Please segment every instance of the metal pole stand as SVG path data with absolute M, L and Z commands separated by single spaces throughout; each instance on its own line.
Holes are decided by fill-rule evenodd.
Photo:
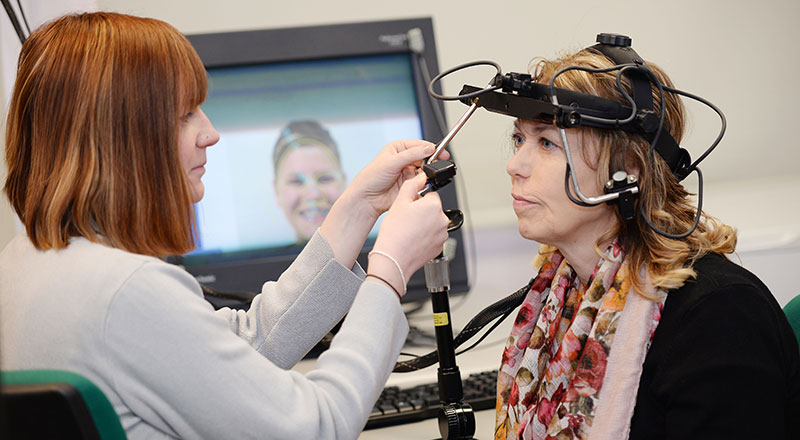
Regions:
M 462 402 L 463 396 L 462 382 L 459 369 L 456 364 L 448 297 L 450 285 L 448 259 L 442 253 L 439 257 L 425 264 L 424 269 L 426 280 L 426 284 L 431 295 L 436 339 L 439 362 L 438 375 L 439 395 L 442 407 L 438 417 L 440 434 L 443 440 L 472 439 L 475 432 L 475 416 L 472 408 L 469 404 Z

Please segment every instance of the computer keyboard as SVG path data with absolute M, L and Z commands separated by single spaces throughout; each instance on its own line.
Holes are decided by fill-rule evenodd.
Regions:
M 393 425 L 415 422 L 429 418 L 434 418 L 438 416 L 441 405 L 439 399 L 437 383 L 429 383 L 408 388 L 401 388 L 394 386 L 384 388 L 366 424 L 365 429 L 370 429 Z M 463 401 L 469 404 L 476 411 L 495 407 L 496 397 L 497 370 L 472 374 L 462 380 L 464 395 Z

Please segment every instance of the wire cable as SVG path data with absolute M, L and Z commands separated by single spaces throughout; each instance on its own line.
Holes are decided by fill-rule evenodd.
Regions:
M 709 107 L 717 113 L 721 120 L 721 128 L 717 137 L 710 147 L 694 162 L 691 164 L 690 169 L 693 169 L 713 151 L 721 141 L 726 131 L 727 123 L 725 115 L 719 108 L 709 101 L 696 95 L 676 89 L 668 87 L 663 87 L 666 91 L 684 96 L 704 104 Z
M 698 175 L 698 200 L 696 212 L 693 224 L 686 232 L 679 234 L 674 234 L 664 231 L 659 228 L 651 221 L 646 212 L 643 204 L 640 203 L 640 214 L 647 225 L 652 230 L 658 234 L 666 238 L 677 240 L 683 239 L 691 235 L 696 229 L 699 224 L 702 213 L 703 195 L 703 181 L 702 172 L 694 164 L 690 167 L 690 171 L 696 171 Z M 665 88 L 650 69 L 645 69 L 651 80 L 657 87 L 659 91 L 660 105 L 660 111 L 659 124 L 656 133 L 650 145 L 648 156 L 650 160 L 650 166 L 653 167 L 655 163 L 655 147 L 662 132 L 665 118 Z M 723 134 L 725 124 L 723 116 Z
M 517 308 L 524 300 L 536 278 L 532 278 L 527 285 L 508 296 L 490 305 L 483 310 L 470 320 L 461 332 L 454 338 L 453 343 L 454 349 L 462 345 L 476 334 L 488 324 L 499 318 L 501 322 L 509 316 L 513 310 Z M 393 370 L 395 372 L 409 372 L 418 370 L 434 364 L 438 361 L 438 355 L 436 351 L 433 351 L 424 355 L 408 360 L 398 361 Z M 481 341 L 498 326 L 499 322 L 497 322 L 481 337 Z M 459 354 L 471 349 L 476 344 L 472 346 L 457 353 Z
M 631 106 L 631 114 L 623 120 L 587 116 L 583 119 L 605 124 L 613 124 L 616 128 L 621 124 L 626 124 L 634 120 L 638 110 L 634 99 L 622 88 L 621 77 L 624 72 L 631 69 L 639 70 L 640 66 L 633 64 L 622 64 L 606 68 L 592 68 L 580 66 L 567 66 L 557 71 L 549 81 L 551 104 L 558 106 L 559 102 L 555 85 L 555 80 L 562 74 L 568 71 L 575 70 L 593 73 L 601 73 L 617 71 L 616 82 L 618 87 Z M 567 161 L 565 181 L 565 191 L 571 201 L 581 206 L 592 206 L 618 199 L 621 193 L 617 192 L 608 193 L 603 195 L 590 197 L 583 194 L 578 184 L 577 177 L 571 172 L 573 159 L 564 127 L 558 127 Z M 569 186 L 569 180 L 571 180 L 577 198 L 573 196 Z
M 21 43 L 24 43 L 26 39 L 26 36 L 21 26 L 17 17 L 16 13 L 11 5 L 8 0 L 0 0 L 4 8 L 19 39 Z
M 461 64 L 440 73 L 433 78 L 429 84 L 428 91 L 431 96 L 437 99 L 445 101 L 465 100 L 476 97 L 488 92 L 502 88 L 498 85 L 490 85 L 483 89 L 474 92 L 461 95 L 449 96 L 437 93 L 433 88 L 435 84 L 446 76 L 469 67 L 481 65 L 490 65 L 496 68 L 497 75 L 502 75 L 502 70 L 497 62 L 485 60 L 480 60 Z
M 696 214 L 692 227 L 687 232 L 680 234 L 671 234 L 661 230 L 654 225 L 647 216 L 643 205 L 640 205 L 640 214 L 648 226 L 649 227 L 658 234 L 668 238 L 677 240 L 685 238 L 692 234 L 696 229 L 698 225 L 702 214 L 703 188 L 703 182 L 702 173 L 699 168 L 695 167 L 694 170 L 698 175 L 698 200 Z
M 434 97 L 429 94 L 429 102 L 431 106 L 439 129 L 442 135 L 446 134 L 448 129 L 447 125 L 440 103 L 434 99 Z M 423 77 L 424 84 L 430 85 L 432 82 L 430 75 L 430 71 L 427 65 L 427 63 L 422 53 L 417 53 L 419 69 Z
M 570 201 L 577 205 L 585 207 L 590 207 L 598 205 L 596 204 L 592 204 L 584 202 L 573 195 L 569 186 L 571 173 L 571 168 L 568 162 L 565 166 L 565 180 L 564 184 L 565 186 L 565 191 Z
M 697 208 L 693 224 L 689 230 L 680 234 L 674 234 L 661 230 L 651 221 L 646 212 L 643 204 L 640 204 L 640 214 L 648 227 L 658 234 L 671 239 L 683 239 L 692 234 L 698 226 L 702 215 L 703 193 L 703 177 L 698 165 L 703 160 L 713 151 L 720 142 L 726 130 L 727 123 L 724 115 L 721 110 L 709 101 L 696 95 L 676 89 L 664 86 L 649 68 L 633 64 L 621 64 L 610 68 L 598 69 L 576 66 L 568 66 L 558 71 L 550 81 L 551 98 L 554 104 L 558 104 L 555 85 L 555 79 L 560 75 L 570 70 L 576 70 L 594 73 L 602 73 L 619 70 L 616 76 L 617 85 L 620 92 L 631 105 L 633 109 L 630 117 L 622 121 L 588 116 L 582 116 L 585 120 L 607 123 L 613 122 L 617 125 L 628 123 L 634 119 L 637 110 L 635 102 L 622 85 L 621 78 L 626 71 L 632 69 L 646 74 L 651 83 L 655 84 L 658 89 L 660 102 L 659 121 L 655 134 L 649 144 L 648 157 L 652 167 L 655 162 L 655 148 L 664 128 L 665 114 L 665 91 L 687 97 L 707 105 L 719 115 L 721 120 L 721 128 L 717 137 L 701 156 L 689 166 L 688 173 L 697 172 L 698 176 L 698 195 Z M 572 175 L 570 166 L 568 162 L 565 172 L 565 191 L 569 199 L 580 206 L 594 206 L 575 197 L 569 186 L 569 182 Z M 565 149 L 569 147 L 565 144 Z M 576 187 L 576 192 L 580 190 Z
M 554 83 L 557 77 L 568 71 L 574 70 L 583 71 L 591 73 L 604 73 L 619 70 L 616 76 L 617 85 L 619 89 L 631 106 L 632 112 L 625 120 L 601 118 L 582 114 L 580 118 L 590 121 L 608 124 L 613 122 L 615 126 L 632 122 L 635 118 L 638 110 L 635 102 L 631 96 L 624 89 L 621 83 L 621 77 L 624 72 L 631 69 L 639 70 L 639 66 L 632 64 L 622 64 L 607 68 L 592 68 L 580 66 L 568 66 L 561 69 L 554 74 L 549 83 L 552 104 L 558 104 L 556 89 Z
M 19 11 L 28 34 L 29 36 L 31 33 L 31 29 L 29 25 L 23 9 L 21 4 L 21 0 L 17 0 L 17 3 Z

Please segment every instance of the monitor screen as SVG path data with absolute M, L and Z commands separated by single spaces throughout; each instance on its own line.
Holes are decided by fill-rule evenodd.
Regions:
M 220 134 L 220 141 L 207 151 L 204 199 L 195 206 L 198 248 L 180 259 L 180 263 L 202 283 L 217 290 L 257 293 L 265 281 L 277 279 L 322 221 L 333 203 L 352 179 L 389 142 L 400 139 L 441 139 L 441 128 L 436 125 L 429 100 L 418 60 L 401 38 L 409 29 L 417 27 L 430 35 L 426 50 L 427 66 L 437 66 L 432 46 L 432 26 L 429 19 L 422 19 L 188 36 L 208 68 L 209 90 L 203 109 Z M 460 249 L 451 265 L 451 291 L 455 293 L 469 289 L 462 245 Z M 411 279 L 405 301 L 427 299 L 422 270 Z M 452 184 L 441 192 L 445 208 L 458 208 Z M 365 257 L 377 234 L 380 220 L 370 233 L 359 261 L 365 266 Z M 459 230 L 451 236 L 460 242 Z
M 305 242 L 321 223 L 332 204 L 352 179 L 389 141 L 400 139 L 418 139 L 422 137 L 409 54 L 398 54 L 209 69 L 210 90 L 203 109 L 220 133 L 220 143 L 207 150 L 206 194 L 196 208 L 199 232 L 198 249 L 184 259 L 185 264 L 212 258 L 220 260 L 244 253 L 255 256 L 273 254 L 292 245 Z

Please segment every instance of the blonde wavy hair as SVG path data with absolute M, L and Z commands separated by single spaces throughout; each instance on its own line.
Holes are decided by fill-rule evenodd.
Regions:
M 640 191 L 635 203 L 635 220 L 625 222 L 615 209 L 618 227 L 605 233 L 595 245 L 600 254 L 599 244 L 617 236 L 625 251 L 627 260 L 634 270 L 630 271 L 632 285 L 636 291 L 643 292 L 644 282 L 638 268 L 645 268 L 651 284 L 655 287 L 666 291 L 680 288 L 688 278 L 697 276 L 692 267 L 695 260 L 710 252 L 728 254 L 735 250 L 737 237 L 735 229 L 702 212 L 697 229 L 685 239 L 679 240 L 664 237 L 649 227 L 639 213 L 643 207 L 651 222 L 662 231 L 676 235 L 684 233 L 692 227 L 697 211 L 690 194 L 680 183 L 664 160 L 656 153 L 654 161 L 649 158 L 650 143 L 639 135 L 623 131 L 584 127 L 579 129 L 583 138 L 595 139 L 598 149 L 589 161 L 586 149 L 580 149 L 587 163 L 596 165 L 598 182 L 601 188 L 616 170 L 638 170 Z M 615 100 L 624 104 L 628 103 L 619 90 L 616 80 L 617 71 L 599 73 L 571 70 L 557 76 L 554 86 Z M 593 49 L 585 49 L 576 53 L 564 55 L 554 60 L 536 59 L 531 64 L 532 75 L 537 82 L 548 84 L 557 71 L 568 66 L 580 66 L 599 69 L 611 67 L 617 64 Z M 664 127 L 679 144 L 685 130 L 685 110 L 679 95 L 664 93 L 665 111 Z M 658 66 L 648 62 L 648 66 L 663 85 L 673 87 L 671 80 Z M 661 98 L 657 87 L 651 83 L 655 114 L 660 112 Z M 631 97 L 633 93 L 630 80 L 623 75 L 622 84 Z M 549 254 L 554 248 L 544 245 L 540 252 Z

